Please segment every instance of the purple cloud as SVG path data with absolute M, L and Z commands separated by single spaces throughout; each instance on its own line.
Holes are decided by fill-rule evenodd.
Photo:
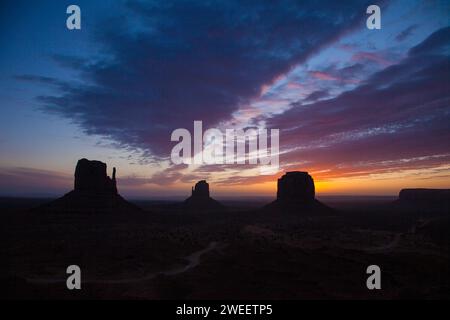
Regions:
M 203 120 L 205 127 L 212 126 L 222 120 L 226 120 L 241 105 L 260 94 L 262 86 L 289 70 L 294 65 L 303 61 L 311 54 L 353 27 L 359 26 L 364 17 L 365 6 L 357 1 L 317 3 L 288 0 L 281 4 L 268 1 L 254 2 L 227 1 L 218 3 L 187 1 L 148 3 L 129 1 L 126 10 L 129 18 L 120 17 L 104 24 L 96 39 L 103 50 L 102 55 L 91 60 L 56 55 L 55 59 L 61 66 L 79 71 L 82 84 L 78 82 L 62 83 L 57 79 L 22 76 L 25 80 L 42 82 L 57 86 L 58 94 L 38 97 L 42 110 L 60 115 L 75 122 L 88 134 L 97 134 L 111 139 L 124 146 L 144 150 L 147 156 L 167 158 L 171 147 L 170 134 L 174 129 L 182 127 L 190 129 L 194 120 Z
M 329 94 L 328 90 L 317 90 L 308 95 L 304 100 L 304 102 L 313 102 L 320 99 L 325 98 L 329 96 Z
M 343 173 L 342 167 L 346 167 L 347 174 L 364 168 L 372 170 L 381 169 L 389 164 L 391 170 L 395 167 L 409 167 L 427 165 L 436 165 L 449 163 L 450 155 L 448 144 L 450 140 L 450 84 L 448 80 L 450 32 L 450 28 L 444 28 L 435 32 L 420 44 L 410 49 L 408 57 L 399 63 L 388 67 L 370 77 L 359 86 L 334 98 L 305 105 L 300 101 L 290 110 L 270 120 L 270 126 L 282 128 L 280 141 L 284 150 L 293 150 L 289 153 L 281 156 L 281 161 L 286 165 L 302 160 L 308 162 L 310 166 L 333 169 L 335 173 Z
M 418 25 L 416 24 L 414 24 L 405 29 L 396 36 L 396 41 L 400 42 L 404 40 L 410 36 L 411 36 L 414 31 L 418 28 Z

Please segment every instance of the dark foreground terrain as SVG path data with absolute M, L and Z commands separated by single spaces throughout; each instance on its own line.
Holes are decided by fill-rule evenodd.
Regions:
M 260 204 L 242 201 L 222 202 L 228 209 L 220 212 L 184 212 L 176 202 L 136 202 L 144 210 L 140 213 L 90 214 L 65 214 L 54 212 L 41 213 L 29 209 L 38 206 L 43 200 L 1 199 L 0 204 L 2 218 L 0 243 L 2 298 L 65 299 L 283 299 L 450 299 L 449 253 L 450 215 L 446 211 L 430 213 L 423 209 L 399 208 L 390 198 L 326 198 L 321 200 L 336 211 L 330 216 L 291 214 L 272 214 L 259 210 Z M 72 264 L 80 265 L 82 272 L 82 289 L 69 291 L 66 287 L 66 267 Z M 373 264 L 380 266 L 382 273 L 382 290 L 368 290 L 366 286 L 366 268 Z

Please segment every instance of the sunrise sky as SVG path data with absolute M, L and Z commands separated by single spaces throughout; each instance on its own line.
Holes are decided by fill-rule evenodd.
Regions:
M 286 171 L 307 171 L 314 177 L 318 195 L 395 195 L 403 187 L 450 188 L 450 87 L 449 78 L 450 32 L 450 1 L 282 1 L 278 2 L 252 1 L 53 1 L 3 1 L 0 5 L 0 196 L 57 196 L 72 189 L 76 161 L 83 157 L 107 162 L 110 174 L 113 166 L 118 168 L 118 190 L 127 197 L 152 198 L 189 195 L 191 186 L 199 179 L 208 179 L 214 196 L 275 196 L 277 179 Z M 280 171 L 273 175 L 260 175 L 258 168 L 249 165 L 175 166 L 170 162 L 170 152 L 175 143 L 170 141 L 170 133 L 179 127 L 193 131 L 193 120 L 202 120 L 204 127 L 229 128 L 263 127 L 280 129 Z M 66 27 L 66 7 L 71 4 L 79 4 L 82 14 L 82 30 L 69 31 Z M 368 30 L 366 26 L 368 4 L 378 4 L 382 11 L 382 30 Z

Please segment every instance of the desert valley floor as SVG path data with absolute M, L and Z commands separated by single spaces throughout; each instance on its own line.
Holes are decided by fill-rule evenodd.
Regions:
M 449 251 L 450 218 L 447 212 L 431 214 L 422 210 L 398 210 L 388 198 L 347 198 L 322 199 L 335 210 L 331 216 L 271 213 L 259 210 L 264 201 L 224 201 L 226 210 L 218 212 L 183 212 L 177 202 L 151 201 L 134 202 L 144 210 L 138 213 L 93 214 L 43 213 L 31 210 L 46 200 L 1 199 L 0 204 L 3 219 L 0 245 L 3 291 L 4 298 L 123 299 L 361 299 L 450 298 Z M 66 290 L 66 267 L 72 264 L 80 265 L 82 272 L 82 290 Z M 379 265 L 382 271 L 382 290 L 367 290 L 366 285 L 366 267 L 372 264 Z

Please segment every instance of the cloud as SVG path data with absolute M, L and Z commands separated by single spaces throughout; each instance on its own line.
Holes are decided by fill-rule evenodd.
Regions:
M 328 73 L 321 71 L 312 71 L 311 70 L 310 75 L 320 80 L 324 80 L 329 81 L 338 80 L 340 79 L 334 76 L 329 73 Z
M 356 84 L 360 82 L 359 78 L 363 75 L 366 70 L 365 66 L 360 63 L 351 64 L 343 67 L 338 68 L 334 64 L 327 67 L 320 71 L 316 70 L 314 71 L 310 71 L 309 74 L 313 77 L 319 80 L 330 81 L 336 81 L 340 84 Z
M 450 84 L 448 80 L 450 28 L 445 28 L 435 32 L 422 42 L 409 50 L 409 56 L 399 63 L 388 67 L 374 74 L 354 89 L 343 93 L 336 97 L 307 104 L 300 101 L 291 109 L 269 121 L 269 127 L 283 128 L 280 134 L 280 142 L 284 151 L 289 151 L 281 156 L 282 165 L 305 161 L 311 170 L 330 169 L 333 175 L 357 174 L 365 174 L 397 168 L 418 168 L 449 163 L 450 157 L 448 146 L 450 139 L 450 130 L 448 124 L 450 120 Z
M 450 27 L 446 27 L 439 30 L 435 32 L 426 39 L 423 42 L 412 48 L 411 48 L 409 52 L 410 56 L 442 54 L 449 54 L 450 44 Z
M 175 183 L 179 181 L 183 178 L 183 170 L 187 169 L 189 167 L 188 166 L 184 164 L 179 164 L 181 165 L 177 165 L 171 166 L 152 175 L 152 177 L 146 180 L 148 184 L 149 183 L 163 186 L 166 185 L 170 185 Z
M 193 1 L 172 1 L 154 2 L 128 1 L 123 16 L 104 22 L 95 39 L 100 47 L 101 55 L 88 60 L 55 54 L 54 58 L 60 66 L 78 71 L 82 84 L 78 82 L 61 83 L 58 79 L 22 76 L 22 80 L 35 81 L 57 86 L 59 93 L 52 95 L 43 95 L 38 98 L 42 110 L 68 118 L 79 125 L 85 133 L 101 135 L 122 145 L 144 151 L 148 157 L 167 158 L 171 149 L 170 134 L 176 128 L 191 128 L 194 120 L 203 120 L 204 126 L 208 127 L 230 118 L 233 112 L 261 93 L 263 87 L 325 45 L 359 24 L 364 18 L 364 5 L 357 1 L 335 2 L 303 2 L 287 0 L 282 3 L 267 1 L 248 2 L 232 1 L 215 2 Z
M 414 24 L 405 29 L 397 35 L 395 39 L 399 42 L 403 41 L 411 35 L 418 27 L 418 25 L 416 24 Z
M 308 95 L 303 101 L 306 102 L 313 102 L 320 99 L 325 98 L 329 96 L 329 94 L 328 90 L 317 90 Z
M 363 51 L 355 53 L 352 57 L 352 60 L 358 62 L 362 62 L 373 61 L 384 67 L 388 66 L 392 64 L 392 62 L 381 54 L 380 53 L 364 51 Z

